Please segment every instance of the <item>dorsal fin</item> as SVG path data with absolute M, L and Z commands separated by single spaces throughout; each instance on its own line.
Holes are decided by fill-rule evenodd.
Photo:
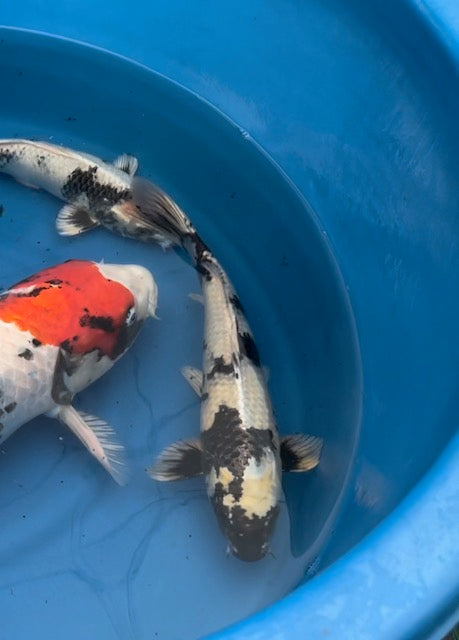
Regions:
M 138 159 L 134 156 L 124 153 L 119 156 L 114 160 L 113 164 L 115 167 L 131 176 L 134 176 L 138 168 Z

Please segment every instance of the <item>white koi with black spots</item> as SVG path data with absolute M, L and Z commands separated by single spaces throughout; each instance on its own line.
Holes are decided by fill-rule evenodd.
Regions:
M 111 164 L 89 154 L 41 141 L 35 141 L 24 139 L 0 139 L 0 172 L 12 176 L 19 182 L 31 188 L 42 189 L 68 203 L 59 212 L 56 222 L 57 230 L 61 235 L 72 236 L 101 225 L 124 236 L 147 241 L 162 242 L 162 237 L 150 236 L 143 223 L 137 224 L 138 209 L 132 201 L 131 183 L 138 166 L 137 158 L 127 154 L 122 154 Z

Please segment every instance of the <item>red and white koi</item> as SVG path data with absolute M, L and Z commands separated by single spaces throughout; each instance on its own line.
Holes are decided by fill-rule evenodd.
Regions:
M 72 260 L 43 270 L 0 293 L 0 442 L 5 440 L 21 426 L 41 414 L 56 418 L 68 426 L 92 454 L 121 485 L 125 480 L 125 470 L 122 460 L 123 447 L 118 443 L 113 428 L 100 418 L 76 410 L 72 405 L 74 396 L 108 371 L 132 344 L 146 318 L 155 314 L 157 298 L 157 288 L 151 273 L 141 266 L 131 265 L 100 264 L 88 261 Z

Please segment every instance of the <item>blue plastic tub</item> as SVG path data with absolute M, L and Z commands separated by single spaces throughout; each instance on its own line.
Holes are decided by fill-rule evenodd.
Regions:
M 0 36 L 1 135 L 49 139 L 110 158 L 126 150 L 139 156 L 142 174 L 161 182 L 188 211 L 229 272 L 246 307 L 263 358 L 270 370 L 270 384 L 281 431 L 309 431 L 325 437 L 321 468 L 308 477 L 285 477 L 287 508 L 274 541 L 274 556 L 250 566 L 227 556 L 200 481 L 158 487 L 142 471 L 167 443 L 197 433 L 198 404 L 178 373 L 183 363 L 199 364 L 203 312 L 186 297 L 199 286 L 195 274 L 179 257 L 99 232 L 67 241 L 57 237 L 52 223 L 60 205 L 50 197 L 3 179 L 0 184 L 2 287 L 42 267 L 72 256 L 140 263 L 152 269 L 160 285 L 159 322 L 146 327 L 132 351 L 105 377 L 78 398 L 81 406 L 115 423 L 129 447 L 134 476 L 128 488 L 119 490 L 65 430 L 45 418 L 34 421 L 1 446 L 0 608 L 6 637 L 21 640 L 29 637 L 123 639 L 192 639 L 213 633 L 215 638 L 306 638 L 395 639 L 440 638 L 459 618 L 459 373 L 459 268 L 459 8 L 450 0 L 372 2 L 327 0 L 218 3 L 138 3 L 47 2 L 46 10 L 30 0 L 3 8 Z

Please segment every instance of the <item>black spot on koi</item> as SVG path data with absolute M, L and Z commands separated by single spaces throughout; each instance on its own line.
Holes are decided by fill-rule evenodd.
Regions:
M 18 357 L 23 358 L 28 361 L 32 359 L 33 359 L 33 354 L 31 350 L 27 348 L 26 347 L 23 351 L 18 354 Z
M 224 358 L 221 356 L 214 359 L 214 364 L 210 372 L 206 376 L 208 380 L 212 379 L 218 374 L 229 375 L 233 374 L 238 375 L 235 371 L 235 368 L 233 362 L 227 364 L 224 362 Z
M 239 312 L 244 313 L 244 310 L 241 302 L 239 298 L 236 294 L 235 294 L 230 297 L 230 301 L 231 303 Z
M 254 458 L 258 464 L 267 451 L 273 449 L 273 436 L 272 431 L 265 429 L 257 429 L 253 427 L 245 429 L 241 427 L 242 421 L 238 410 L 222 404 L 216 412 L 212 426 L 202 434 L 202 438 L 204 454 L 203 472 L 207 473 L 214 467 L 218 474 L 220 467 L 227 467 L 235 477 L 241 477 L 250 459 Z
M 242 353 L 256 366 L 260 366 L 260 358 L 258 350 L 253 337 L 249 332 L 241 333 L 243 334 L 238 333 L 238 342 Z
M 81 317 L 79 323 L 81 327 L 89 327 L 92 329 L 99 329 L 105 332 L 110 333 L 115 333 L 115 328 L 113 318 L 109 316 L 98 316 L 86 314 Z
M 62 188 L 62 194 L 65 199 L 72 201 L 76 199 L 82 195 L 86 195 L 92 207 L 99 205 L 104 207 L 111 206 L 117 203 L 121 200 L 131 200 L 131 193 L 129 189 L 119 189 L 109 184 L 102 184 L 97 178 L 98 166 L 92 166 L 85 170 L 77 167 L 68 177 Z
M 11 160 L 15 158 L 15 153 L 12 151 L 7 150 L 9 149 L 5 149 L 0 151 L 0 169 L 4 168 Z
M 202 278 L 209 282 L 212 280 L 212 275 L 208 269 L 200 263 L 196 263 L 196 271 L 200 274 Z
M 12 292 L 17 298 L 38 297 L 41 293 L 42 291 L 47 290 L 51 287 L 47 287 L 43 286 L 41 287 L 37 287 L 26 293 L 22 292 L 15 293 L 14 291 Z

